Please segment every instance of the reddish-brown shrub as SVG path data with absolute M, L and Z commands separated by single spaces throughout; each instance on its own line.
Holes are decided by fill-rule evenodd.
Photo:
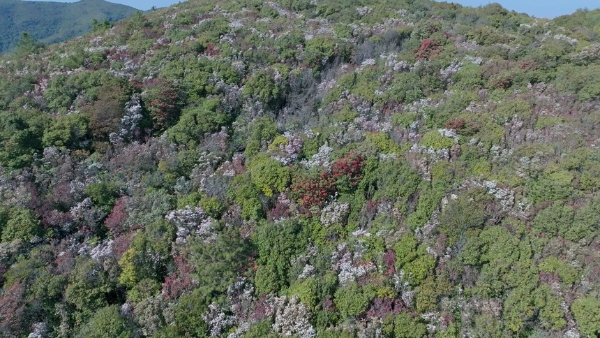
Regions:
M 116 237 L 124 231 L 123 226 L 128 217 L 126 210 L 126 201 L 127 197 L 121 197 L 117 199 L 115 204 L 109 216 L 105 219 L 104 224 L 112 235 Z
M 300 204 L 305 208 L 309 209 L 313 207 L 320 207 L 325 204 L 328 198 L 334 194 L 335 190 L 335 180 L 329 172 L 325 171 L 315 177 L 311 177 L 303 176 L 295 177 L 294 182 L 291 187 L 295 197 L 300 200 Z
M 347 191 L 357 186 L 363 176 L 364 162 L 364 156 L 351 152 L 342 158 L 338 159 L 332 164 L 331 171 L 324 170 L 317 176 L 305 175 L 301 174 L 295 177 L 291 188 L 294 196 L 304 208 L 320 207 L 324 205 L 326 201 L 338 191 Z
M 427 39 L 422 41 L 417 51 L 417 60 L 429 60 L 433 58 L 439 54 L 441 50 L 441 44 L 439 41 L 431 39 Z
M 457 118 L 453 118 L 448 120 L 447 121 L 445 124 L 445 128 L 448 129 L 453 129 L 457 131 L 458 131 L 462 130 L 465 126 L 465 122 L 463 119 Z
M 191 275 L 192 270 L 192 266 L 189 264 L 184 256 L 181 255 L 174 258 L 174 262 L 178 270 L 166 277 L 162 287 L 162 294 L 165 299 L 175 299 L 182 295 L 182 294 L 192 290 L 196 284 Z

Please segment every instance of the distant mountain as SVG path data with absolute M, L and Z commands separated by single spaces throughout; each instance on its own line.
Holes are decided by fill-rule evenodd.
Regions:
M 124 5 L 111 3 L 103 0 L 84 0 L 73 3 L 43 2 L 36 1 L 0 0 L 0 54 L 13 48 L 23 32 L 27 32 L 42 43 L 53 43 L 65 40 L 85 33 L 90 30 L 93 19 L 100 21 L 108 20 L 111 22 L 118 21 L 135 13 L 136 9 Z

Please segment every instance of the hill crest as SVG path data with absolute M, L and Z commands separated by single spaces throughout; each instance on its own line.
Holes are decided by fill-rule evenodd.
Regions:
M 8 51 L 15 46 L 22 33 L 26 32 L 40 42 L 45 44 L 63 41 L 83 34 L 89 31 L 93 20 L 115 22 L 131 15 L 137 11 L 135 8 L 102 0 L 83 0 L 71 3 L 14 0 L 0 0 L 0 53 Z

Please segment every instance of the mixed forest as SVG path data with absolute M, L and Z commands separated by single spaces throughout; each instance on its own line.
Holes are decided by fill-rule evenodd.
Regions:
M 598 337 L 600 328 L 600 10 L 581 10 L 549 21 L 509 11 L 496 4 L 475 8 L 426 0 L 273 0 L 192 0 L 167 8 L 135 16 L 115 24 L 96 24 L 92 33 L 59 44 L 44 46 L 30 37 L 22 39 L 13 53 L 0 57 L 0 337 L 297 337 L 301 338 L 352 337 Z

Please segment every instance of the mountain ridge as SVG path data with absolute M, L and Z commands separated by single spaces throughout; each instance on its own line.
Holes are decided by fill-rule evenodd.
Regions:
M 89 31 L 93 20 L 115 22 L 133 14 L 138 10 L 128 6 L 112 3 L 102 0 L 83 0 L 70 3 L 12 0 L 1 0 L 0 5 L 0 52 L 6 52 L 15 46 L 22 33 L 26 32 L 41 43 L 54 43 L 81 35 Z

